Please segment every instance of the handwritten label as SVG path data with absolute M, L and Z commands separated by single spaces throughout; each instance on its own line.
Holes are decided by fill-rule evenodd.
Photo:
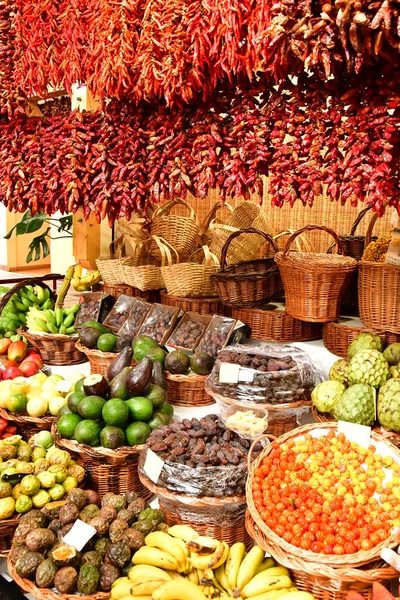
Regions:
M 338 433 L 343 433 L 349 441 L 354 442 L 363 447 L 368 448 L 370 445 L 371 428 L 367 426 L 342 421 L 338 421 Z
M 219 377 L 219 382 L 222 383 L 229 384 L 238 383 L 239 377 L 240 365 L 222 362 L 220 366 Z
M 75 547 L 79 552 L 97 532 L 95 528 L 78 519 L 74 524 L 70 531 L 63 537 L 62 541 L 66 544 Z
M 157 484 L 160 475 L 164 465 L 164 461 L 155 453 L 150 449 L 148 449 L 143 469 L 145 473 L 153 483 Z

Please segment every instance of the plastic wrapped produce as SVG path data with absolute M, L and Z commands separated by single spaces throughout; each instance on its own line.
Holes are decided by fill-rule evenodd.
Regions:
M 135 300 L 135 298 L 121 294 L 118 298 L 114 306 L 104 321 L 103 324 L 108 327 L 114 331 L 119 331 L 126 321 L 129 315 Z
M 202 335 L 210 321 L 210 317 L 206 315 L 201 315 L 189 312 L 185 314 L 177 326 L 172 333 L 167 342 L 168 347 L 184 349 L 190 351 L 194 351 Z
M 228 344 L 237 322 L 233 319 L 217 315 L 214 315 L 208 325 L 198 345 L 197 350 L 201 352 L 205 352 L 213 357 L 217 356 L 218 352 Z
M 180 310 L 179 308 L 166 306 L 159 304 L 154 304 L 140 327 L 139 335 L 146 335 L 152 338 L 160 345 L 164 344 L 177 320 Z
M 240 345 L 227 347 L 219 352 L 212 372 L 206 382 L 206 389 L 209 394 L 218 399 L 227 398 L 244 402 L 259 404 L 278 404 L 309 400 L 314 387 L 324 379 L 320 366 L 314 363 L 304 351 L 292 346 L 268 344 L 261 346 Z
M 153 305 L 149 303 L 137 298 L 132 298 L 132 304 L 130 312 L 126 320 L 118 332 L 119 336 L 129 336 L 134 337 L 137 333 L 144 319 L 150 310 Z

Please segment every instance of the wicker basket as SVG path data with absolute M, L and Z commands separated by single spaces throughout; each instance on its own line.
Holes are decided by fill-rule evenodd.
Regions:
M 80 352 L 82 352 L 87 358 L 90 364 L 90 374 L 100 374 L 107 379 L 107 374 L 108 368 L 113 360 L 119 355 L 113 352 L 103 352 L 99 350 L 86 348 L 79 340 L 76 345 Z M 134 361 L 131 363 L 134 364 Z
M 133 297 L 141 298 L 149 302 L 160 302 L 160 297 L 159 290 L 153 290 L 143 291 L 131 286 L 127 285 L 121 285 L 117 286 L 100 283 L 102 284 L 97 284 L 93 287 L 93 291 L 103 291 L 104 293 L 112 295 L 116 299 L 122 294 Z
M 188 262 L 180 263 L 161 268 L 164 283 L 168 293 L 174 296 L 187 297 L 210 297 L 217 296 L 217 288 L 211 276 L 219 269 L 219 261 L 217 257 L 209 251 L 208 246 L 203 246 L 192 254 Z M 202 251 L 204 257 L 203 261 L 199 264 L 198 257 Z
M 232 318 L 240 320 L 250 328 L 251 332 L 250 338 L 266 341 L 285 342 L 292 342 L 316 340 L 321 338 L 321 325 L 317 323 L 306 322 L 295 319 L 283 310 L 278 310 L 272 306 L 262 308 L 232 308 Z
M 230 545 L 237 542 L 244 542 L 248 550 L 253 545 L 252 541 L 245 528 L 245 516 L 246 502 L 244 496 L 219 498 L 215 497 L 196 497 L 175 493 L 156 485 L 139 470 L 140 481 L 151 493 L 158 496 L 160 509 L 166 514 L 166 521 L 167 525 L 184 524 L 192 526 L 200 534 L 224 541 Z M 230 521 L 229 510 L 235 510 L 235 519 Z
M 0 521 L 0 557 L 6 557 L 12 545 L 12 541 L 15 531 L 18 526 L 18 517 L 12 517 L 12 518 Z
M 278 437 L 292 431 L 300 426 L 300 418 L 305 414 L 309 413 L 311 409 L 311 401 L 304 400 L 295 402 L 279 404 L 266 404 L 246 402 L 245 404 L 249 410 L 256 409 L 261 407 L 268 411 L 268 426 L 267 430 L 268 434 Z M 225 405 L 233 405 L 238 403 L 238 400 L 226 397 L 216 393 L 209 389 L 206 383 L 206 390 L 213 398 L 216 402 Z
M 271 300 L 281 295 L 283 290 L 282 282 L 278 268 L 274 261 L 273 257 L 253 260 L 227 266 L 227 253 L 232 242 L 241 235 L 256 234 L 269 242 L 276 252 L 278 248 L 272 237 L 260 230 L 249 228 L 236 231 L 231 234 L 223 247 L 221 257 L 221 270 L 211 276 L 212 280 L 216 283 L 221 302 L 232 307 L 252 307 L 267 303 Z
M 276 253 L 275 258 L 281 273 L 285 291 L 285 299 L 286 311 L 295 318 L 306 321 L 317 322 L 328 322 L 337 319 L 340 313 L 341 297 L 344 289 L 357 265 L 356 259 L 343 256 L 343 250 L 340 240 L 334 231 L 326 227 L 312 225 L 308 225 L 290 236 L 283 252 Z M 289 252 L 292 241 L 300 234 L 305 231 L 311 231 L 315 229 L 326 231 L 334 237 L 341 255 L 331 255 L 324 253 L 314 253 Z
M 81 600 L 108 600 L 110 597 L 110 593 L 98 592 L 92 595 L 61 594 L 56 591 L 46 588 L 39 588 L 30 580 L 21 578 L 16 572 L 14 565 L 9 557 L 8 559 L 7 564 L 8 572 L 18 587 L 26 593 L 30 594 L 37 600 L 77 600 L 78 597 Z
M 200 297 L 196 298 L 178 297 L 167 294 L 165 291 L 161 291 L 161 303 L 168 306 L 180 307 L 184 312 L 194 312 L 200 314 L 222 314 L 220 303 L 218 298 L 204 298 Z
M 146 498 L 150 497 L 148 490 L 141 484 L 138 474 L 139 455 L 143 446 L 127 447 L 122 447 L 115 450 L 106 449 L 101 447 L 95 448 L 63 438 L 59 435 L 55 423 L 53 423 L 51 430 L 57 446 L 69 452 L 86 471 L 85 483 L 87 487 L 98 492 L 101 496 L 109 492 L 117 494 L 129 491 L 133 491 Z
M 122 260 L 126 255 L 125 236 L 121 235 L 116 239 L 112 241 L 109 247 L 109 256 L 96 259 L 96 263 L 97 267 L 100 272 L 102 280 L 106 285 L 115 286 L 124 285 L 124 275 L 122 267 Z M 136 244 L 131 237 L 134 249 L 136 248 Z
M 249 474 L 246 485 L 246 493 L 248 508 L 252 517 L 271 547 L 279 547 L 282 551 L 308 562 L 320 564 L 329 563 L 331 567 L 342 567 L 349 566 L 356 567 L 367 564 L 379 559 L 382 549 L 386 547 L 392 548 L 399 544 L 397 532 L 393 533 L 384 541 L 370 550 L 361 550 L 353 554 L 340 555 L 316 553 L 296 547 L 282 539 L 264 523 L 255 506 L 252 491 L 254 473 L 266 455 L 270 453 L 275 447 L 275 443 L 269 444 L 252 463 L 252 452 L 256 442 L 250 448 L 248 456 Z M 332 423 L 321 423 L 305 425 L 292 432 L 287 433 L 278 439 L 277 443 L 281 444 L 309 433 L 316 429 L 323 429 L 327 433 L 332 430 L 337 430 L 337 422 Z M 387 444 L 392 452 L 400 458 L 400 451 L 392 444 L 373 431 L 370 438 L 375 442 L 383 442 Z M 258 440 L 261 440 L 263 436 L 259 436 Z
M 150 226 L 151 234 L 162 238 L 168 242 L 177 252 L 181 258 L 187 257 L 193 254 L 199 244 L 200 236 L 200 228 L 197 218 L 193 209 L 189 204 L 182 200 L 174 200 L 159 206 L 153 214 Z M 188 210 L 190 216 L 174 215 L 170 214 L 172 209 L 178 205 L 183 206 Z
M 218 212 L 223 209 L 227 209 L 232 216 L 233 210 L 231 205 L 227 203 L 221 204 L 221 202 L 217 202 L 211 209 L 204 219 L 200 229 L 201 233 L 201 238 L 202 244 L 209 245 L 212 241 L 212 236 L 209 230 L 210 223 L 213 221 L 214 223 L 221 224 L 225 223 L 227 221 L 216 217 Z
M 323 341 L 325 346 L 331 353 L 346 359 L 348 358 L 347 352 L 350 344 L 362 333 L 372 333 L 379 336 L 385 346 L 393 343 L 400 342 L 400 335 L 394 333 L 378 331 L 362 327 L 353 327 L 337 321 L 323 325 Z
M 0 299 L 0 315 L 7 304 L 12 297 L 16 293 L 21 289 L 28 285 L 36 286 L 37 285 L 49 290 L 51 298 L 55 299 L 55 294 L 41 279 L 37 278 L 28 278 L 26 279 L 22 279 L 16 284 L 5 294 Z
M 0 417 L 6 419 L 7 421 L 15 423 L 15 426 L 18 427 L 20 434 L 24 439 L 28 439 L 35 434 L 41 431 L 46 430 L 50 431 L 53 423 L 57 418 L 53 416 L 33 417 L 23 414 L 18 414 L 12 413 L 0 407 Z
M 282 550 L 279 546 L 271 544 L 269 538 L 260 529 L 252 518 L 250 512 L 246 510 L 246 527 L 249 534 L 258 545 L 272 556 L 281 565 L 289 569 L 291 573 L 291 577 L 297 587 L 314 595 L 315 600 L 347 600 L 347 595 L 350 590 L 356 591 L 362 594 L 366 600 L 372 600 L 372 582 L 380 582 L 389 589 L 392 581 L 398 577 L 398 573 L 381 561 L 367 564 L 362 568 L 355 568 L 351 566 L 344 566 L 340 568 L 331 566 L 328 559 L 327 564 L 319 564 L 303 560 L 299 557 Z
M 171 374 L 167 373 L 168 395 L 168 402 L 173 405 L 180 406 L 188 406 L 192 407 L 199 406 L 207 406 L 215 403 L 213 398 L 205 391 L 205 381 L 208 377 L 194 374 L 188 375 Z
M 122 260 L 121 263 L 125 283 L 142 291 L 155 290 L 161 289 L 165 287 L 162 273 L 162 267 L 171 266 L 174 261 L 179 263 L 179 257 L 175 249 L 171 246 L 163 238 L 153 235 L 149 238 L 140 244 L 139 244 L 133 256 Z
M 44 362 L 49 365 L 55 365 L 62 366 L 67 365 L 80 364 L 87 361 L 85 355 L 76 348 L 77 337 L 74 337 L 66 335 L 45 333 L 35 333 L 28 330 L 23 326 L 17 331 L 20 335 L 24 336 L 31 346 L 39 352 Z

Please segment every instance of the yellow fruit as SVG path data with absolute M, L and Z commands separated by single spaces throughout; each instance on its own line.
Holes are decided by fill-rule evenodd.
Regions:
M 14 513 L 15 511 L 15 501 L 13 497 L 8 497 L 4 498 L 0 498 L 0 519 L 7 519 L 11 517 Z
M 66 405 L 66 400 L 64 397 L 58 396 L 60 397 L 53 397 L 49 402 L 49 411 L 51 415 L 56 416 L 57 416 L 58 412 L 62 407 Z
M 41 417 L 45 415 L 48 411 L 48 404 L 47 400 L 39 396 L 31 399 L 27 402 L 26 410 L 29 416 L 34 417 Z

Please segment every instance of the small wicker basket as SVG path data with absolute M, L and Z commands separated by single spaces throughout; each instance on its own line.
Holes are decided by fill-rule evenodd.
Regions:
M 169 202 L 162 204 L 155 210 L 152 216 L 152 221 L 150 225 L 151 234 L 162 238 L 168 242 L 177 252 L 182 259 L 193 254 L 197 247 L 200 239 L 200 229 L 197 217 L 192 207 L 186 202 L 182 200 L 174 200 Z M 171 210 L 177 206 L 184 206 L 188 211 L 190 216 L 171 214 Z
M 180 307 L 184 312 L 194 312 L 200 314 L 205 314 L 209 315 L 216 314 L 223 314 L 220 304 L 219 299 L 214 297 L 212 298 L 199 297 L 195 298 L 185 297 L 180 297 L 167 294 L 164 290 L 161 293 L 161 303 L 168 306 Z
M 40 353 L 44 362 L 49 365 L 56 365 L 61 366 L 79 364 L 86 362 L 86 357 L 76 346 L 77 337 L 59 334 L 41 333 L 32 332 L 26 329 L 26 327 L 21 327 L 18 331 L 19 334 L 25 337 L 31 346 Z
M 372 333 L 379 336 L 385 346 L 400 341 L 400 334 L 378 331 L 363 327 L 350 326 L 340 322 L 341 320 L 325 324 L 323 325 L 323 341 L 325 346 L 331 353 L 346 359 L 348 358 L 347 352 L 350 345 L 361 333 Z
M 0 521 L 0 557 L 6 557 L 12 546 L 12 541 L 15 531 L 18 526 L 18 517 L 17 516 L 7 519 Z
M 105 284 L 111 286 L 119 286 L 124 284 L 123 273 L 121 266 L 122 259 L 126 256 L 125 237 L 122 235 L 112 241 L 109 247 L 109 256 L 96 259 L 96 264 L 102 279 Z
M 165 286 L 169 294 L 180 297 L 210 297 L 217 296 L 217 289 L 211 276 L 219 269 L 219 261 L 217 257 L 209 251 L 209 247 L 205 245 L 192 254 L 187 262 L 162 267 L 162 274 Z M 204 257 L 203 261 L 199 262 L 199 256 L 202 251 Z
M 173 374 L 167 373 L 168 395 L 168 402 L 173 405 L 182 406 L 190 406 L 190 407 L 211 405 L 215 403 L 214 399 L 205 391 L 205 382 L 208 377 L 194 374 L 186 375 Z
M 340 313 L 341 300 L 344 289 L 357 265 L 357 260 L 343 255 L 343 247 L 336 233 L 329 228 L 317 225 L 307 225 L 290 236 L 283 252 L 276 253 L 275 258 L 281 273 L 285 291 L 285 303 L 287 312 L 295 318 L 306 321 L 317 322 L 328 322 L 337 319 Z M 315 253 L 289 252 L 291 244 L 301 232 L 316 230 L 314 229 L 325 231 L 333 236 L 338 247 L 339 255 L 332 255 L 325 253 Z
M 45 430 L 50 431 L 53 423 L 56 419 L 56 417 L 50 415 L 41 417 L 32 417 L 28 415 L 12 413 L 0 407 L 0 417 L 6 419 L 7 421 L 15 423 L 19 430 L 23 438 L 28 439 L 35 434 Z
M 207 216 L 205 217 L 200 229 L 201 233 L 201 238 L 202 244 L 209 245 L 212 241 L 212 237 L 209 228 L 211 221 L 218 224 L 222 224 L 227 221 L 216 216 L 220 210 L 226 209 L 232 216 L 233 210 L 234 210 L 230 204 L 226 203 L 222 204 L 218 201 L 211 209 Z
M 158 496 L 160 509 L 166 514 L 166 521 L 167 525 L 186 524 L 196 529 L 200 535 L 209 536 L 224 541 L 230 545 L 237 542 L 244 542 L 248 551 L 252 545 L 252 541 L 245 528 L 245 518 L 246 502 L 244 496 L 219 498 L 215 497 L 197 497 L 175 493 L 155 484 L 139 470 L 140 481 L 153 494 Z M 233 510 L 235 514 L 235 520 L 230 520 L 229 510 Z
M 138 245 L 133 256 L 121 260 L 121 268 L 123 272 L 124 283 L 142 291 L 158 290 L 165 287 L 162 272 L 162 267 L 168 266 L 172 265 L 174 261 L 179 263 L 179 256 L 176 250 L 164 239 L 153 235 Z
M 100 374 L 107 379 L 107 372 L 109 367 L 111 363 L 118 355 L 117 353 L 109 352 L 103 352 L 99 350 L 86 348 L 79 340 L 76 344 L 79 351 L 86 355 L 87 359 L 90 364 L 90 374 Z M 131 365 L 135 364 L 133 360 Z
M 69 440 L 61 437 L 57 430 L 56 423 L 53 423 L 51 430 L 57 446 L 69 452 L 86 471 L 85 481 L 88 488 L 98 492 L 101 496 L 109 492 L 119 494 L 128 491 L 133 491 L 146 498 L 150 497 L 148 490 L 140 482 L 138 473 L 139 455 L 143 446 L 123 447 L 113 450 L 102 448 L 95 448 Z

